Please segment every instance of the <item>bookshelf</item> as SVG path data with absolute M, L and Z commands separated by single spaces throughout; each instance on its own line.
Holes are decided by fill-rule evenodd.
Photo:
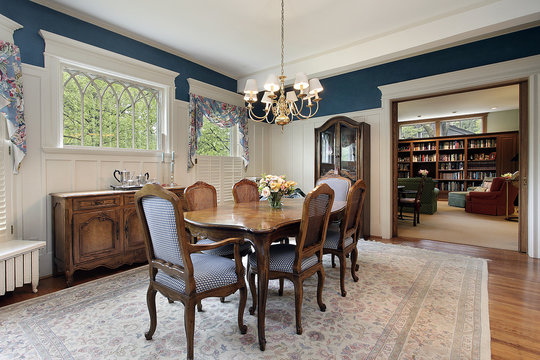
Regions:
M 502 132 L 478 135 L 466 135 L 458 137 L 446 137 L 400 140 L 398 144 L 397 159 L 398 159 L 397 170 L 399 178 L 418 177 L 418 171 L 423 168 L 429 171 L 429 176 L 434 178 L 440 191 L 439 197 L 442 199 L 446 198 L 449 191 L 464 191 L 471 186 L 479 186 L 485 177 L 493 177 L 517 170 L 518 164 L 510 160 L 518 153 L 518 132 Z

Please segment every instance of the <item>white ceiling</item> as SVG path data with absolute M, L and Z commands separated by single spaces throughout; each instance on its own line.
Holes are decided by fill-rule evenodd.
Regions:
M 507 86 L 461 93 L 402 102 L 398 103 L 398 121 L 408 121 L 429 119 L 443 117 L 485 113 L 517 109 L 519 108 L 519 85 Z
M 343 0 L 319 0 L 301 1 L 285 0 L 285 74 L 290 78 L 300 70 L 311 76 L 325 77 L 485 37 L 516 27 L 525 27 L 540 20 L 540 1 L 536 0 Z M 239 80 L 238 89 L 243 89 L 245 78 L 255 77 L 261 86 L 269 72 L 279 73 L 280 51 L 280 0 L 274 0 L 162 0 L 158 1 L 138 0 L 33 0 L 44 5 L 179 55 Z

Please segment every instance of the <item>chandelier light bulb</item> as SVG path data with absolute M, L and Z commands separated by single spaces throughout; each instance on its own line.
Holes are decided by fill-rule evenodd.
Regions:
M 279 81 L 276 75 L 274 74 L 270 74 L 267 79 L 265 83 L 264 88 L 265 90 L 271 92 L 275 92 L 279 90 L 280 88 Z
M 286 94 L 286 102 L 289 103 L 293 103 L 297 101 L 298 99 L 296 95 L 295 91 L 288 91 Z
M 296 78 L 294 86 L 294 89 L 299 90 L 307 89 L 309 85 L 308 80 L 308 79 L 305 73 L 300 72 L 296 74 Z
M 248 79 L 246 82 L 245 88 L 244 91 L 245 94 L 257 94 L 258 92 L 257 84 L 255 79 Z
M 314 78 L 309 80 L 309 87 L 310 89 L 309 94 L 314 95 L 319 93 L 323 91 L 323 88 L 318 78 Z

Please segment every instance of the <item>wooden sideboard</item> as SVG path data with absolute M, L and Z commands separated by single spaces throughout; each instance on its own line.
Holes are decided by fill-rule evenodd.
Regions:
M 67 286 L 71 286 L 73 281 L 73 275 L 76 270 L 89 270 L 102 266 L 110 268 L 115 268 L 125 264 L 142 263 L 147 261 L 142 228 L 136 210 L 134 199 L 135 191 L 94 191 L 89 192 L 51 193 L 52 203 L 54 251 L 54 274 L 65 273 Z M 166 188 L 175 193 L 184 204 L 183 197 L 184 187 Z

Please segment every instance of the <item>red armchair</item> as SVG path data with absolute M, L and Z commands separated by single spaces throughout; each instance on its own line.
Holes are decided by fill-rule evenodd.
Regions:
M 472 191 L 467 194 L 466 199 L 466 212 L 476 213 L 490 215 L 505 215 L 506 211 L 505 207 L 508 206 L 508 214 L 512 214 L 514 211 L 514 202 L 518 194 L 518 189 L 510 183 L 507 185 L 502 177 L 497 177 L 493 179 L 489 192 L 478 192 Z M 508 200 L 507 202 L 506 194 L 507 188 L 509 192 Z

